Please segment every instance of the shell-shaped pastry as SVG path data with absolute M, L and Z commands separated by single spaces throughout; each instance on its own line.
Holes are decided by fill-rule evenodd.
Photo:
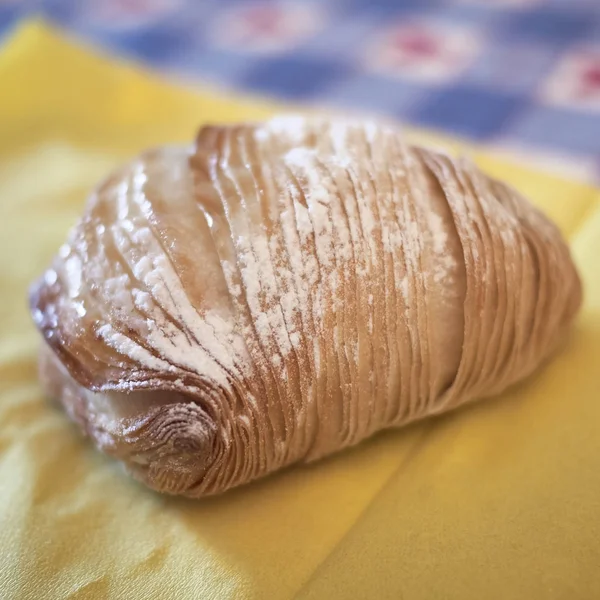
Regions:
M 482 174 L 472 163 L 406 144 L 396 127 L 370 122 L 283 117 L 255 125 L 202 128 L 193 147 L 149 151 L 106 179 L 91 196 L 84 215 L 31 293 L 32 315 L 47 343 L 40 362 L 43 383 L 102 450 L 124 462 L 134 475 L 159 491 L 197 496 L 216 493 L 260 477 L 292 463 L 313 460 L 359 442 L 375 432 L 449 410 L 474 399 L 493 395 L 532 372 L 556 348 L 581 303 L 581 285 L 567 248 L 556 227 L 511 188 Z

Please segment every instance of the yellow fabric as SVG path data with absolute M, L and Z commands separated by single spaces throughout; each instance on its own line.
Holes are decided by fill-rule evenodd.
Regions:
M 571 240 L 586 286 L 586 303 L 569 345 L 549 367 L 509 393 L 461 412 L 383 435 L 355 449 L 310 467 L 294 468 L 251 486 L 203 502 L 161 497 L 131 480 L 116 463 L 93 450 L 61 412 L 45 400 L 36 378 L 36 352 L 39 341 L 28 316 L 25 297 L 28 283 L 43 270 L 80 212 L 87 190 L 123 158 L 151 145 L 189 139 L 200 122 L 255 118 L 270 113 L 275 107 L 209 92 L 195 92 L 168 85 L 149 75 L 82 50 L 41 24 L 31 23 L 17 32 L 0 53 L 0 598 L 308 598 L 501 599 L 600 598 L 600 195 L 596 189 L 536 173 L 474 150 L 479 164 L 524 191 L 556 220 Z

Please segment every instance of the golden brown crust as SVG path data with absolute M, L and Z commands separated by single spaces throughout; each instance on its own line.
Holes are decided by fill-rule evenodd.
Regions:
M 313 460 L 356 443 L 379 430 L 452 409 L 471 400 L 496 393 L 529 374 L 555 349 L 581 304 L 581 284 L 559 230 L 512 189 L 485 176 L 469 162 L 405 145 L 395 127 L 373 123 L 288 117 L 261 124 L 202 128 L 193 147 L 148 152 L 105 181 L 91 197 L 84 215 L 48 271 L 31 290 L 32 315 L 47 343 L 41 362 L 42 381 L 49 394 L 59 398 L 69 414 L 101 449 L 123 461 L 134 475 L 159 491 L 197 496 L 220 492 L 295 462 Z

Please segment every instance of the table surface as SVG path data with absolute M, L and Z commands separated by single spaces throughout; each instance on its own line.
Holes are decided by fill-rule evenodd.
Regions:
M 279 2 L 164 0 L 53 0 L 38 1 L 0 0 L 0 36 L 4 36 L 19 22 L 35 13 L 81 38 L 122 57 L 133 58 L 160 71 L 193 81 L 209 80 L 223 87 L 292 101 L 381 112 L 418 126 L 438 130 L 526 156 L 538 155 L 546 165 L 564 170 L 568 175 L 596 182 L 600 180 L 600 1 L 594 0 L 343 0 Z

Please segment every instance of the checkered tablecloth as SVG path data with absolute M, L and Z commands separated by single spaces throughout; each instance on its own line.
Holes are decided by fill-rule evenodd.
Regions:
M 5 35 L 20 19 L 37 13 L 67 30 L 118 55 L 130 57 L 163 71 L 190 79 L 210 80 L 229 88 L 298 101 L 379 111 L 419 126 L 445 131 L 526 156 L 542 156 L 546 163 L 587 179 L 600 180 L 600 0 L 330 0 L 326 1 L 154 0 L 46 0 L 38 2 L 0 0 L 0 36 Z

